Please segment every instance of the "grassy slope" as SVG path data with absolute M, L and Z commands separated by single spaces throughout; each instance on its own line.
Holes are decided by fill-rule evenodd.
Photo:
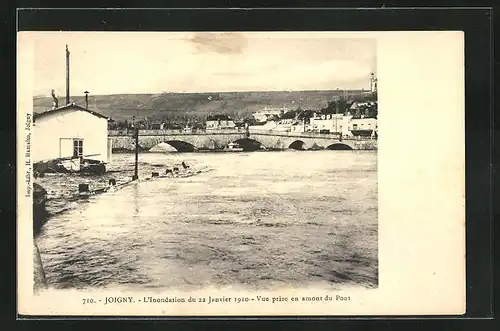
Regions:
M 266 106 L 275 108 L 286 107 L 294 109 L 301 105 L 303 109 L 319 109 L 326 106 L 328 102 L 343 92 L 338 91 L 304 91 L 242 92 L 202 93 L 172 93 L 150 94 L 129 94 L 89 96 L 89 108 L 97 111 L 116 120 L 130 119 L 135 115 L 141 118 L 147 117 L 152 120 L 161 119 L 165 117 L 179 117 L 184 114 L 203 118 L 210 113 L 225 113 L 237 118 L 249 117 L 253 112 L 262 110 Z M 52 106 L 52 99 L 48 97 L 34 97 L 34 112 L 40 112 Z M 74 97 L 70 100 L 79 105 L 85 106 L 84 97 Z M 60 104 L 64 104 L 65 96 L 59 96 Z

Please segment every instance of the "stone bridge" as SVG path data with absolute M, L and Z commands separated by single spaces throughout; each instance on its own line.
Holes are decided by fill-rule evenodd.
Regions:
M 203 149 L 215 150 L 224 148 L 228 144 L 232 142 L 238 143 L 246 150 L 254 150 L 262 148 L 283 150 L 284 149 L 295 149 L 299 150 L 316 149 L 359 150 L 372 150 L 377 149 L 377 139 L 345 139 L 340 140 L 338 136 L 334 134 L 304 133 L 282 132 L 277 131 L 251 130 L 248 133 L 243 130 L 226 130 L 212 131 L 184 132 L 177 130 L 139 130 L 139 145 L 141 150 L 148 150 L 161 143 L 166 143 L 181 152 L 188 152 Z M 112 146 L 113 150 L 135 150 L 135 141 L 132 133 L 124 131 L 109 131 L 108 135 L 112 142 Z

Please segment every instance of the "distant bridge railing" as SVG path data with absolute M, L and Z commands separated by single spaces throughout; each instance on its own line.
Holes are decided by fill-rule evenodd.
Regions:
M 237 129 L 222 129 L 210 130 L 202 129 L 187 131 L 183 129 L 175 130 L 139 130 L 139 136 L 153 136 L 176 135 L 217 135 L 242 134 L 247 131 L 243 128 Z M 267 130 L 250 128 L 249 131 L 250 134 L 276 136 L 302 138 L 313 138 L 336 139 L 340 138 L 338 133 L 299 132 L 295 132 L 275 130 Z M 108 130 L 108 136 L 129 136 L 133 134 L 133 130 Z M 343 137 L 342 140 L 371 140 L 376 138 L 356 136 L 358 137 Z
M 339 133 L 329 133 L 307 132 L 296 132 L 276 130 L 249 129 L 250 134 L 267 135 L 273 136 L 294 137 L 301 137 L 316 138 L 321 137 L 327 139 L 339 139 Z
M 139 129 L 139 136 L 147 136 L 178 135 L 204 135 L 219 134 L 238 134 L 245 133 L 245 128 L 239 129 L 223 129 L 213 130 L 197 129 L 187 130 L 181 129 L 175 130 L 169 129 L 157 130 Z M 123 136 L 132 135 L 134 131 L 129 129 L 130 130 L 108 130 L 108 136 Z
M 335 139 L 340 140 L 340 133 L 330 133 L 308 132 L 294 132 L 288 131 L 270 130 L 254 129 L 250 129 L 250 134 L 266 135 L 273 136 L 278 136 L 298 138 L 314 138 Z M 351 137 L 342 137 L 342 140 L 376 140 L 377 138 L 357 136 Z

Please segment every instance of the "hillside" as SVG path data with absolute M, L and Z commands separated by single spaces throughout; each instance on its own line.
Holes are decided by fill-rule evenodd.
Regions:
M 327 106 L 328 102 L 343 94 L 343 91 L 336 90 L 332 91 L 295 91 L 247 92 L 193 93 L 130 94 L 89 96 L 89 108 L 112 118 L 116 121 L 130 120 L 134 115 L 140 119 L 146 117 L 151 120 L 186 118 L 204 118 L 211 113 L 224 113 L 238 119 L 248 117 L 254 112 L 262 110 L 266 107 L 279 108 L 284 107 L 294 109 L 300 106 L 304 109 L 320 109 Z M 34 112 L 41 112 L 52 107 L 52 97 L 34 97 Z M 71 101 L 79 105 L 85 106 L 84 96 L 79 97 L 72 97 Z M 361 91 L 349 91 L 348 94 L 359 95 L 365 93 Z M 64 104 L 66 96 L 62 95 L 59 99 L 59 105 Z

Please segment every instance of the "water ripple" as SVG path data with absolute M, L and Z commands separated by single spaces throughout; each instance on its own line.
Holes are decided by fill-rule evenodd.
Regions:
M 85 181 L 96 187 L 115 177 L 120 182 L 128 181 L 133 172 L 133 155 L 114 155 L 111 171 L 97 182 L 90 177 L 71 176 L 63 182 L 51 175 L 42 179 L 42 186 L 50 187 L 50 208 L 53 214 L 37 239 L 49 284 L 56 288 L 105 288 L 130 287 L 148 289 L 234 285 L 267 288 L 281 284 L 300 286 L 313 282 L 335 286 L 343 283 L 375 288 L 378 284 L 377 213 L 377 156 L 373 153 L 358 153 L 321 151 L 313 153 L 251 153 L 245 154 L 205 153 L 141 154 L 140 178 L 186 160 L 195 169 L 211 169 L 191 177 L 158 179 L 129 185 L 116 192 L 103 194 L 84 201 L 67 201 L 80 182 Z

